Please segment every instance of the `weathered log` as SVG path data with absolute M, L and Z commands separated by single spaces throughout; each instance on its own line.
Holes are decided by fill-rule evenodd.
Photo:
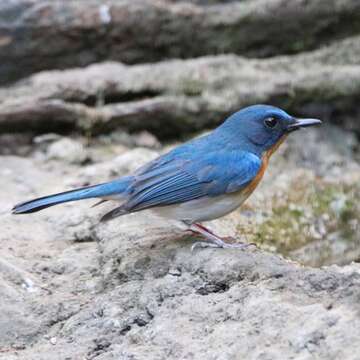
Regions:
M 0 5 L 0 83 L 12 81 L 40 70 L 57 68 L 62 69 L 107 60 L 119 61 L 130 64 L 141 62 L 151 62 L 169 58 L 187 58 L 213 54 L 234 53 L 245 56 L 256 57 L 264 57 L 277 54 L 295 53 L 316 47 L 360 32 L 360 2 L 356 0 L 329 0 L 308 1 L 302 0 L 256 0 L 215 4 L 210 1 L 203 5 L 187 2 L 164 0 L 109 0 L 105 3 L 101 0 L 69 0 L 65 1 L 41 0 L 14 0 Z
M 246 105 L 254 103 L 270 103 L 281 106 L 294 113 L 316 116 L 339 123 L 346 127 L 360 131 L 360 126 L 356 120 L 359 113 L 358 100 L 360 93 L 360 36 L 312 53 L 259 60 L 247 59 L 232 55 L 199 58 L 192 60 L 176 60 L 151 64 L 129 66 L 118 63 L 105 63 L 93 65 L 83 69 L 42 72 L 12 86 L 0 90 L 0 132 L 53 131 L 85 130 L 95 132 L 109 131 L 115 127 L 122 127 L 132 131 L 147 129 L 164 138 L 212 126 L 223 120 L 224 116 Z

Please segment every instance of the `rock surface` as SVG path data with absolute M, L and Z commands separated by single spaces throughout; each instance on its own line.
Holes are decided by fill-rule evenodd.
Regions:
M 12 81 L 40 70 L 57 68 L 61 69 L 77 66 L 82 66 L 108 59 L 129 63 L 158 61 L 165 58 L 186 58 L 212 54 L 233 53 L 255 57 L 299 52 L 315 48 L 353 34 L 359 34 L 360 6 L 358 0 L 324 0 L 312 2 L 301 0 L 259 0 L 232 2 L 214 1 L 203 1 L 198 4 L 185 1 L 147 0 L 109 0 L 105 2 L 98 0 L 79 1 L 75 0 L 60 1 L 40 0 L 13 0 L 0 3 L 0 83 Z
M 0 359 L 8 360 L 105 359 L 269 359 L 358 358 L 352 346 L 360 341 L 359 299 L 360 293 L 360 267 L 355 263 L 341 267 L 334 265 L 317 269 L 303 266 L 268 251 L 275 250 L 303 263 L 317 266 L 325 264 L 347 264 L 359 258 L 359 184 L 360 170 L 353 151 L 357 139 L 337 129 L 325 127 L 318 131 L 300 132 L 292 137 L 272 161 L 269 174 L 243 209 L 208 225 L 222 235 L 246 236 L 247 241 L 256 240 L 261 248 L 245 251 L 229 251 L 202 249 L 191 253 L 190 248 L 195 239 L 181 232 L 175 225 L 147 213 L 133 214 L 105 224 L 98 224 L 99 217 L 114 205 L 109 203 L 90 209 L 91 201 L 67 204 L 28 216 L 13 216 L 9 213 L 12 205 L 27 198 L 101 181 L 133 171 L 143 163 L 156 157 L 160 151 L 141 148 L 130 149 L 113 141 L 95 140 L 86 149 L 89 163 L 75 164 L 66 157 L 49 158 L 47 154 L 54 143 L 44 141 L 54 136 L 43 137 L 32 150 L 31 157 L 2 156 L 0 186 L 4 190 L 0 206 L 1 235 L 0 268 L 0 289 L 3 310 L 0 317 Z M 137 139 L 124 143 L 136 145 Z M 352 235 L 347 231 L 354 226 Z M 307 140 L 308 147 L 301 146 Z
M 187 60 L 175 60 L 151 64 L 129 66 L 119 63 L 103 63 L 80 69 L 39 73 L 15 85 L 0 90 L 0 132 L 44 132 L 48 131 L 67 132 L 74 130 L 95 134 L 119 128 L 135 131 L 147 130 L 164 139 L 210 127 L 222 121 L 224 117 L 244 106 L 255 103 L 269 103 L 280 106 L 294 114 L 321 118 L 360 133 L 358 101 L 360 90 L 360 37 L 357 36 L 316 51 L 304 54 L 266 59 L 247 59 L 233 55 L 210 57 Z
M 14 0 L 0 2 L 0 84 L 8 84 L 0 87 L 0 300 L 0 360 L 204 359 L 208 360 L 359 359 L 360 325 L 360 147 L 359 143 L 360 47 L 360 4 L 358 0 L 241 0 L 91 0 L 87 1 Z M 256 242 L 258 247 L 246 251 L 190 250 L 195 238 L 149 212 L 125 216 L 106 224 L 99 224 L 100 217 L 115 205 L 109 202 L 91 209 L 93 201 L 69 203 L 27 216 L 11 216 L 11 207 L 18 201 L 124 176 L 194 134 L 212 127 L 242 106 L 263 102 L 279 105 L 294 115 L 318 117 L 325 121 L 323 127 L 291 135 L 273 158 L 262 183 L 241 209 L 206 225 L 221 236 L 232 236 L 238 241 Z

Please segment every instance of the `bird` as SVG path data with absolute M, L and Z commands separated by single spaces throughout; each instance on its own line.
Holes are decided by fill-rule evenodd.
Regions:
M 225 120 L 222 124 L 206 135 L 193 139 L 178 146 L 141 167 L 132 174 L 110 181 L 38 198 L 15 205 L 12 210 L 12 214 L 23 214 L 32 213 L 58 204 L 92 198 L 101 199 L 100 203 L 111 200 L 118 202 L 116 207 L 102 216 L 101 221 L 108 221 L 124 215 L 149 209 L 158 215 L 178 222 L 184 230 L 194 233 L 202 237 L 202 241 L 198 241 L 191 247 L 244 248 L 252 244 L 242 242 L 230 243 L 205 227 L 202 223 L 227 215 L 242 205 L 258 186 L 267 168 L 271 156 L 291 133 L 302 128 L 322 124 L 321 120 L 313 118 L 301 118 L 293 117 L 283 110 L 275 106 L 259 104 L 246 107 L 236 112 Z

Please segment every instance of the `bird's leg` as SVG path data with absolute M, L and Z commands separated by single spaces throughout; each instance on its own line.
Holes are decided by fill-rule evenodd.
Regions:
M 206 247 L 227 248 L 231 248 L 244 249 L 250 246 L 257 246 L 253 243 L 238 243 L 234 244 L 226 243 L 224 240 L 202 225 L 200 224 L 194 223 L 189 225 L 189 230 L 197 234 L 201 234 L 205 239 L 207 241 L 198 242 L 194 243 L 191 249 L 193 251 L 197 247 Z

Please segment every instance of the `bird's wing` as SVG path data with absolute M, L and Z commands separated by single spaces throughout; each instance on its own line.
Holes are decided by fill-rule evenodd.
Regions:
M 159 166 L 152 167 L 147 169 L 142 173 L 138 174 L 133 185 L 133 190 L 127 202 L 121 206 L 128 212 L 138 211 L 156 206 L 162 206 L 185 202 L 206 196 L 215 196 L 240 190 L 245 187 L 257 174 L 261 166 L 261 159 L 254 154 L 243 151 L 220 151 L 204 154 L 188 159 L 174 159 Z

